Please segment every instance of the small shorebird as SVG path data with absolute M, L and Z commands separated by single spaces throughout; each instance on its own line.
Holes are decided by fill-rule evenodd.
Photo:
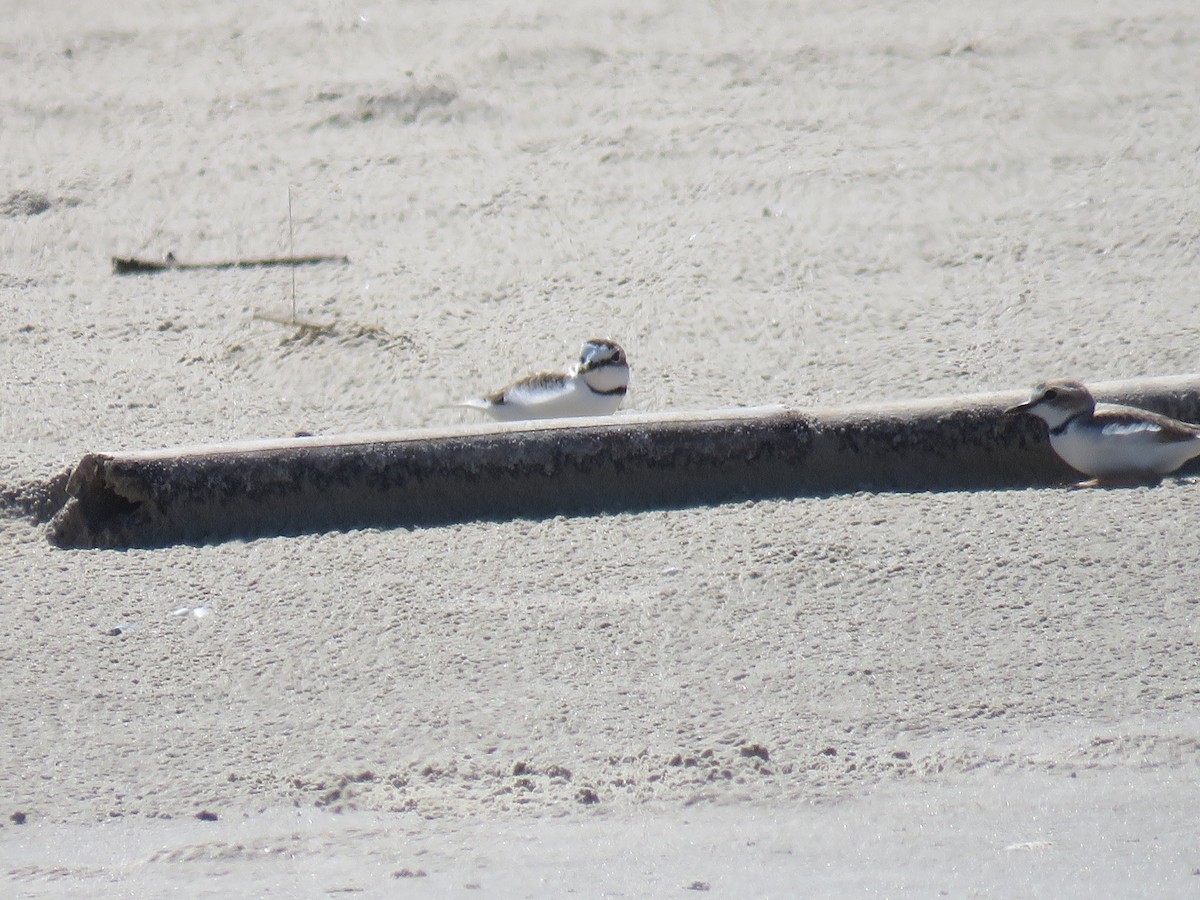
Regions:
M 1008 409 L 1006 413 L 1030 413 L 1048 424 L 1051 445 L 1058 455 L 1072 467 L 1092 477 L 1091 481 L 1081 482 L 1078 488 L 1107 484 L 1155 483 L 1200 453 L 1200 427 L 1142 409 L 1114 404 L 1097 404 L 1090 392 L 1082 383 L 1070 380 L 1056 380 L 1037 385 L 1029 400 Z
M 629 382 L 629 367 L 624 351 L 617 343 L 603 339 L 591 339 L 583 344 L 578 364 L 567 372 L 545 372 L 529 375 L 482 398 L 465 401 L 454 405 L 480 409 L 498 421 L 610 415 L 616 411 L 626 396 Z

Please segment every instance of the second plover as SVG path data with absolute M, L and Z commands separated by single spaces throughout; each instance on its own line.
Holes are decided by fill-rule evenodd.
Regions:
M 1157 482 L 1200 453 L 1200 427 L 1139 408 L 1113 404 L 1097 404 L 1087 387 L 1076 380 L 1055 380 L 1038 385 L 1028 400 L 1007 410 L 1009 414 L 1028 413 L 1047 422 L 1052 449 L 1071 466 L 1093 478 L 1077 486 L 1085 487 L 1109 484 Z

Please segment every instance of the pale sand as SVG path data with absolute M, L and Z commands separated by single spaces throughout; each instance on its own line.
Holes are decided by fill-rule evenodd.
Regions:
M 421 4 L 281 10 L 274 4 L 6 5 L 0 47 L 0 484 L 46 477 L 86 452 L 467 421 L 440 406 L 535 368 L 565 364 L 589 335 L 620 339 L 634 362 L 633 410 L 856 402 L 1023 387 L 1051 374 L 1096 379 L 1195 371 L 1200 17 L 1189 1 L 976 5 L 850 4 Z M 1196 485 L 1183 480 L 1151 490 L 859 495 L 639 515 L 343 534 L 122 553 L 54 551 L 26 519 L 1 518 L 0 874 L 10 894 L 96 895 L 397 893 L 401 869 L 427 872 L 400 885 L 414 895 L 673 895 L 699 881 L 717 895 L 1178 896 L 1200 884 L 1196 818 L 1200 753 Z M 291 274 L 283 269 L 112 277 L 108 256 L 255 257 L 287 252 L 287 186 L 293 186 L 297 253 L 349 253 L 353 263 L 297 271 L 299 313 L 334 330 L 315 339 L 253 316 L 288 314 Z

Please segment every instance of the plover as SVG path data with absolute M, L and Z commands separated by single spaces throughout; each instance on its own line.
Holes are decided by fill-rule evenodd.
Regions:
M 626 396 L 629 382 L 629 368 L 625 353 L 617 343 L 603 339 L 592 339 L 583 343 L 578 364 L 567 372 L 545 372 L 529 375 L 482 398 L 465 401 L 454 405 L 480 409 L 498 421 L 610 415 L 616 411 Z
M 1091 481 L 1081 482 L 1078 487 L 1125 483 L 1155 483 L 1200 453 L 1200 427 L 1142 409 L 1114 404 L 1097 404 L 1089 390 L 1080 381 L 1056 380 L 1037 385 L 1029 400 L 1008 409 L 1006 413 L 1030 413 L 1048 424 L 1051 445 L 1058 455 L 1072 467 L 1092 477 Z

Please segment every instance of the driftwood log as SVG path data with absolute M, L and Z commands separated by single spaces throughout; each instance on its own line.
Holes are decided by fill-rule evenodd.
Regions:
M 799 410 L 774 407 L 687 414 L 635 415 L 358 435 L 302 437 L 180 449 L 87 454 L 70 473 L 65 504 L 49 524 L 50 541 L 62 547 L 128 547 L 216 541 L 366 527 L 415 527 L 466 521 L 675 508 L 737 501 L 824 495 L 850 491 L 914 491 L 1032 488 L 1079 480 L 1050 450 L 1044 424 L 1029 416 L 1005 416 L 1002 409 L 1028 396 L 1025 391 L 873 406 Z M 1093 385 L 1099 399 L 1148 407 L 1182 419 L 1200 420 L 1200 374 Z

